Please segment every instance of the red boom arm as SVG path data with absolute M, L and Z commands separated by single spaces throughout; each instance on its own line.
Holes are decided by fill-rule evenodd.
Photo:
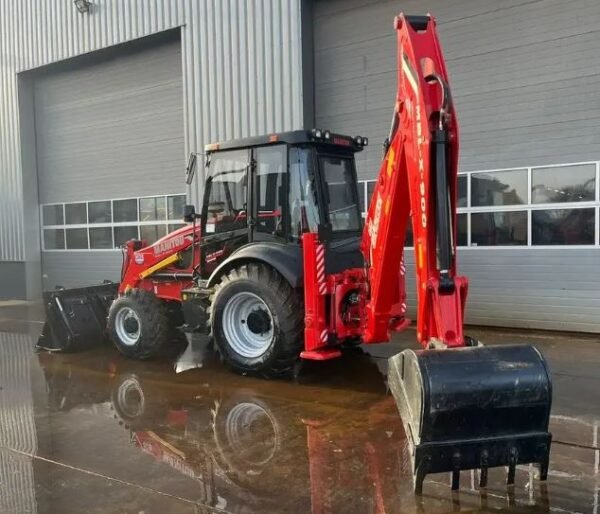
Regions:
M 363 340 L 367 343 L 389 340 L 389 330 L 394 324 L 394 306 L 403 295 L 402 262 L 407 223 L 412 214 L 418 301 L 417 322 L 417 338 L 422 345 L 441 344 L 451 347 L 464 345 L 463 316 L 468 285 L 467 278 L 456 276 L 456 191 L 458 148 L 458 128 L 450 97 L 446 70 L 433 18 L 429 16 L 410 17 L 402 14 L 394 20 L 398 38 L 398 87 L 393 122 L 385 154 L 367 216 L 362 241 L 362 250 L 366 261 L 368 286 L 365 307 Z

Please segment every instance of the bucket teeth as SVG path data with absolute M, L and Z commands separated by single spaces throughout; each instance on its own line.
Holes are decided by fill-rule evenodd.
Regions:
M 480 463 L 480 471 L 479 488 L 486 488 L 488 479 L 488 454 L 487 450 L 483 450 L 481 454 Z
M 513 446 L 510 450 L 508 461 L 508 468 L 507 479 L 506 483 L 511 486 L 514 485 L 515 480 L 516 466 L 518 458 L 518 450 Z
M 452 460 L 453 460 L 452 480 L 451 489 L 454 490 L 459 490 L 460 481 L 461 459 L 460 453 L 456 452 L 453 456 Z
M 416 493 L 421 494 L 426 474 L 451 472 L 451 486 L 454 491 L 459 488 L 461 470 L 480 469 L 479 487 L 487 487 L 489 467 L 507 467 L 506 481 L 509 486 L 515 483 L 516 465 L 534 463 L 539 464 L 541 481 L 547 478 L 551 435 L 548 431 L 551 402 L 551 384 L 546 364 L 541 354 L 533 346 L 521 345 L 494 346 L 439 350 L 405 351 L 389 359 L 388 382 L 402 419 L 413 459 L 413 467 Z

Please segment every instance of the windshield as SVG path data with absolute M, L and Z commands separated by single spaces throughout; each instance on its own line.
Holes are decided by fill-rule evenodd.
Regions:
M 319 162 L 321 172 L 327 188 L 328 212 L 332 231 L 360 231 L 360 215 L 357 195 L 357 191 L 352 158 L 324 155 L 320 155 Z
M 211 158 L 206 185 L 204 209 L 204 215 L 206 222 L 204 229 L 205 233 L 219 233 L 247 228 L 246 211 L 248 150 L 234 150 L 214 154 Z

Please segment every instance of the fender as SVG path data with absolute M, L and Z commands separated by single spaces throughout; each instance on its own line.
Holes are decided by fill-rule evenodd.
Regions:
M 302 250 L 300 246 L 270 242 L 253 242 L 241 247 L 231 255 L 215 269 L 207 281 L 207 287 L 213 287 L 216 283 L 220 275 L 232 268 L 242 264 L 246 261 L 254 261 L 262 262 L 269 265 L 279 272 L 288 282 L 294 288 L 299 288 L 303 287 L 303 279 Z

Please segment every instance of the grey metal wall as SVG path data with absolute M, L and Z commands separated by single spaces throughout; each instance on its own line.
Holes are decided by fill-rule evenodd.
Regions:
M 176 30 L 140 40 L 48 68 L 33 77 L 33 96 L 35 108 L 35 139 L 39 200 L 40 204 L 131 197 L 147 194 L 177 194 L 185 191 L 181 158 L 184 152 L 183 110 L 180 33 Z M 121 260 L 120 252 L 94 251 L 42 251 L 42 289 L 53 289 L 58 285 L 65 287 L 87 286 L 108 279 L 118 282 Z
M 450 76 L 461 129 L 461 171 L 594 160 L 600 157 L 600 103 L 597 96 L 600 89 L 600 3 L 594 0 L 564 2 L 560 0 L 452 1 L 435 0 L 419 1 L 316 0 L 314 7 L 316 126 L 370 137 L 371 146 L 358 158 L 360 178 L 375 178 L 381 157 L 380 143 L 388 133 L 396 86 L 396 37 L 392 25 L 394 16 L 401 11 L 413 14 L 432 12 L 436 17 Z M 471 278 L 467 321 L 482 324 L 600 332 L 600 249 L 469 248 L 459 250 L 460 271 Z M 414 307 L 414 284 L 409 279 L 409 294 Z M 407 255 L 408 272 L 412 273 L 413 255 Z
M 30 128 L 21 126 L 19 112 L 29 107 L 18 102 L 18 73 L 169 29 L 181 27 L 185 150 L 181 156 L 182 169 L 189 151 L 200 151 L 207 142 L 272 131 L 300 128 L 304 122 L 302 70 L 301 0 L 249 0 L 245 2 L 234 0 L 158 0 L 144 1 L 114 0 L 94 0 L 90 14 L 79 14 L 70 0 L 6 0 L 0 3 L 0 168 L 0 269 L 3 261 L 36 261 L 39 257 L 39 230 L 28 227 L 37 212 L 29 217 L 23 210 L 24 204 L 34 211 L 37 203 L 37 184 L 31 177 L 36 165 L 28 155 L 33 149 L 33 142 L 26 137 L 31 132 Z
M 184 151 L 181 57 L 179 35 L 173 41 L 151 40 L 137 45 L 126 45 L 95 60 L 62 67 L 34 79 L 34 95 L 39 203 L 97 200 L 156 194 L 182 193 L 185 189 L 181 159 Z
M 59 286 L 68 288 L 75 287 L 84 287 L 100 283 L 104 280 L 110 280 L 114 282 L 120 281 L 120 274 L 122 262 L 122 256 L 120 250 L 110 251 L 71 251 L 43 252 L 43 274 L 42 281 L 44 290 L 51 290 Z

